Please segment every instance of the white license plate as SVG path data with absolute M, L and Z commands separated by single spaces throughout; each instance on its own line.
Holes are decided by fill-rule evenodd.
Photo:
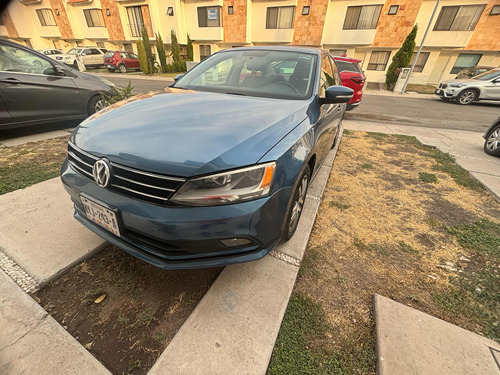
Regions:
M 82 196 L 80 196 L 81 201 L 85 210 L 86 215 L 88 219 L 94 222 L 103 227 L 117 236 L 120 236 L 120 233 L 117 218 L 115 212 Z

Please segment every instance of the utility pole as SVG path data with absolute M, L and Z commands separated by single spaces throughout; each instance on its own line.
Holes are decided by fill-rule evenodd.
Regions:
M 409 73 L 401 90 L 401 94 L 404 94 L 410 78 L 420 54 L 424 44 L 424 42 L 429 31 L 431 27 L 434 17 L 439 5 L 440 1 L 441 0 L 437 0 L 430 19 L 419 46 L 416 56 L 412 65 L 411 65 Z

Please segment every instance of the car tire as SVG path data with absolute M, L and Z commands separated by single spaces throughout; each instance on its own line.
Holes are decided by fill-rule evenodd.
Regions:
M 96 95 L 91 98 L 90 99 L 88 103 L 88 112 L 89 116 L 106 107 L 103 99 L 98 95 Z
M 462 105 L 466 105 L 470 104 L 476 100 L 477 96 L 476 90 L 466 89 L 459 94 L 457 98 L 457 103 Z
M 283 232 L 283 238 L 284 242 L 288 241 L 293 236 L 296 231 L 301 215 L 305 201 L 310 180 L 311 172 L 309 166 L 306 166 L 305 170 L 301 174 L 297 184 L 294 189 L 292 197 L 292 201 L 289 210 L 287 214 L 284 228 Z
M 115 71 L 115 69 L 108 68 L 107 70 L 111 73 L 114 73 Z
M 489 155 L 496 156 L 500 156 L 500 123 L 499 123 L 488 132 L 485 138 L 484 149 L 485 153 Z
M 120 64 L 119 66 L 118 64 L 118 69 L 120 72 L 121 73 L 127 73 L 127 68 L 125 64 Z

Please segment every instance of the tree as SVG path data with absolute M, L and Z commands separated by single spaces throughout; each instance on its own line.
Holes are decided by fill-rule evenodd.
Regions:
M 160 34 L 158 34 L 160 33 L 156 34 L 156 38 L 155 43 L 158 55 L 158 58 L 160 62 L 162 72 L 166 73 L 167 67 L 166 56 L 165 47 L 163 43 L 163 41 Z
M 146 54 L 145 49 L 141 40 L 137 40 L 137 48 L 139 61 L 141 70 L 146 74 L 150 74 L 149 72 L 149 68 Z
M 194 53 L 192 40 L 190 38 L 188 33 L 187 38 L 187 49 L 188 61 L 194 61 Z
M 154 66 L 154 61 L 153 56 L 151 50 L 151 46 L 146 26 L 144 25 L 141 32 L 142 36 L 142 42 L 145 52 L 147 63 L 147 72 L 143 70 L 145 74 L 153 74 L 155 69 Z
M 399 50 L 394 56 L 386 74 L 386 78 L 385 85 L 388 90 L 392 91 L 398 78 L 401 68 L 406 67 L 410 64 L 414 51 L 416 45 L 415 40 L 418 31 L 418 27 L 416 23 L 412 30 L 406 38 L 402 46 Z
M 172 57 L 174 64 L 180 64 L 181 60 L 180 53 L 180 47 L 174 30 L 171 30 L 171 43 L 172 53 Z

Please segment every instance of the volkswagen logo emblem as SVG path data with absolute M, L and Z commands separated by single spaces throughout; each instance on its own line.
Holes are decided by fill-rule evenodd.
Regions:
M 95 181 L 99 186 L 103 187 L 107 187 L 110 181 L 110 171 L 108 163 L 105 160 L 101 159 L 96 161 L 93 167 L 93 176 Z

